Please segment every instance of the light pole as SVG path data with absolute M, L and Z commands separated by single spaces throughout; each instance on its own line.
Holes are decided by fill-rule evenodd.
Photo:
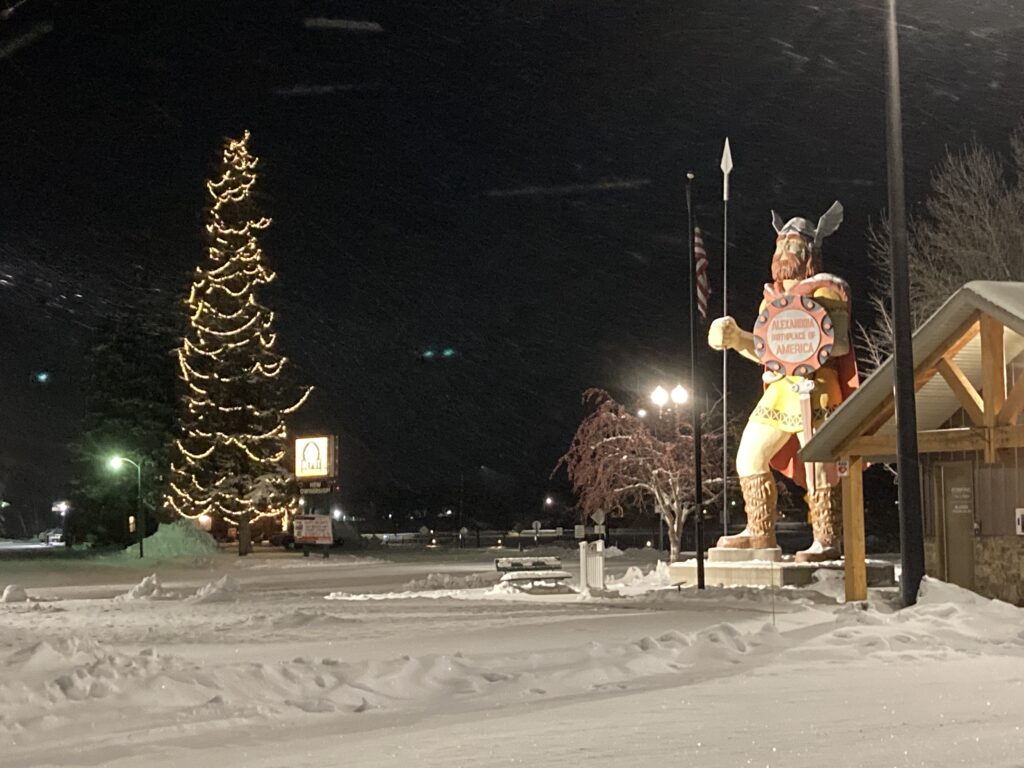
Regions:
M 913 325 L 910 310 L 908 266 L 908 246 L 905 213 L 905 192 L 896 0 L 888 0 L 886 34 L 887 74 L 887 157 L 890 224 L 891 292 L 893 319 L 894 395 L 897 430 L 897 459 L 901 557 L 902 573 L 900 581 L 903 606 L 914 606 L 925 569 L 921 500 L 912 337 Z
M 681 406 L 690 400 L 690 392 L 679 383 L 670 392 L 663 386 L 659 384 L 651 393 L 650 398 L 653 404 L 659 408 L 659 418 L 662 414 L 664 406 L 670 401 L 676 406 Z M 659 519 L 659 548 L 662 548 L 661 541 L 662 529 L 665 524 L 664 513 L 663 509 L 656 505 L 655 509 Z M 680 528 L 679 550 L 682 551 L 682 533 Z M 678 420 L 678 407 L 675 415 Z M 696 482 L 700 482 L 699 476 Z
M 144 553 L 144 547 L 143 543 L 146 531 L 146 519 L 145 508 L 142 502 L 141 483 L 141 462 L 136 462 L 129 458 L 118 455 L 111 458 L 109 462 L 110 467 L 118 472 L 125 463 L 132 465 L 136 469 L 137 479 L 137 506 L 139 553 L 139 557 L 143 559 Z

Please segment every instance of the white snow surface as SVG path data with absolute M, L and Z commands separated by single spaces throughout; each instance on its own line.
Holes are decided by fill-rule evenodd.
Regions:
M 0 603 L 0 764 L 5 768 L 84 765 L 210 768 L 302 766 L 650 765 L 773 766 L 869 765 L 874 766 L 1021 766 L 1024 753 L 1024 610 L 928 579 L 916 607 L 898 611 L 895 591 L 873 589 L 866 607 L 838 603 L 832 578 L 813 589 L 682 589 L 668 587 L 667 569 L 626 553 L 609 568 L 605 592 L 594 594 L 525 594 L 496 585 L 493 561 L 482 554 L 402 553 L 400 560 L 344 556 L 324 561 L 266 552 L 242 559 L 221 552 L 204 564 L 113 566 L 99 562 L 44 559 L 0 562 L 0 584 L 15 580 L 32 593 L 30 602 Z

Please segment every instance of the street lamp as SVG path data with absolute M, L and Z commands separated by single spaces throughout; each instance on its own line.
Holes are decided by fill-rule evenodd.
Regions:
M 650 396 L 651 401 L 660 409 L 664 407 L 669 401 L 676 405 L 681 405 L 689 401 L 689 391 L 679 383 L 670 392 L 660 385 L 655 388 Z
M 680 405 L 687 402 L 689 398 L 689 393 L 682 385 L 677 384 L 670 394 L 672 402 Z
M 143 542 L 146 531 L 147 523 L 146 519 L 145 508 L 142 502 L 141 483 L 141 464 L 123 456 L 118 455 L 112 457 L 109 461 L 109 466 L 115 471 L 119 471 L 124 464 L 130 464 L 136 469 L 137 479 L 137 513 L 139 524 L 139 558 L 144 557 L 144 547 Z
M 669 393 L 663 386 L 659 385 L 653 390 L 650 396 L 651 401 L 657 406 L 661 408 L 669 401 Z

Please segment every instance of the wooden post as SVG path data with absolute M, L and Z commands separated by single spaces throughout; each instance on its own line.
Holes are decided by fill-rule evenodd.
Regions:
M 844 569 L 846 601 L 851 602 L 863 601 L 867 599 L 867 584 L 865 554 L 864 510 L 863 481 L 863 460 L 860 456 L 848 458 L 849 475 L 842 480 Z

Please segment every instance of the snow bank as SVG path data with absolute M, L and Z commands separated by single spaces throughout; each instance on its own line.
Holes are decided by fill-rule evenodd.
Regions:
M 28 596 L 24 588 L 16 584 L 10 584 L 5 587 L 0 598 L 0 603 L 19 603 L 28 601 Z
M 239 597 L 241 592 L 238 583 L 228 574 L 218 580 L 207 584 L 199 589 L 189 600 L 202 603 L 235 602 Z
M 194 524 L 186 520 L 178 520 L 174 522 L 161 524 L 156 533 L 146 538 L 144 544 L 145 559 L 161 560 L 182 557 L 202 558 L 212 556 L 218 549 L 215 540 L 207 533 Z M 137 546 L 131 546 L 114 557 L 121 559 L 138 559 Z
M 667 564 L 663 561 L 659 561 L 654 568 L 645 573 L 637 566 L 630 566 L 622 577 L 617 581 L 608 582 L 609 587 L 617 586 L 636 587 L 661 587 L 670 585 L 668 569 Z
M 613 545 L 605 548 L 604 551 L 604 556 L 607 558 L 611 558 L 622 557 L 624 554 L 623 550 Z
M 176 593 L 165 589 L 160 583 L 155 573 L 142 579 L 139 583 L 135 585 L 124 594 L 116 597 L 115 601 L 150 600 L 173 599 L 177 597 Z

